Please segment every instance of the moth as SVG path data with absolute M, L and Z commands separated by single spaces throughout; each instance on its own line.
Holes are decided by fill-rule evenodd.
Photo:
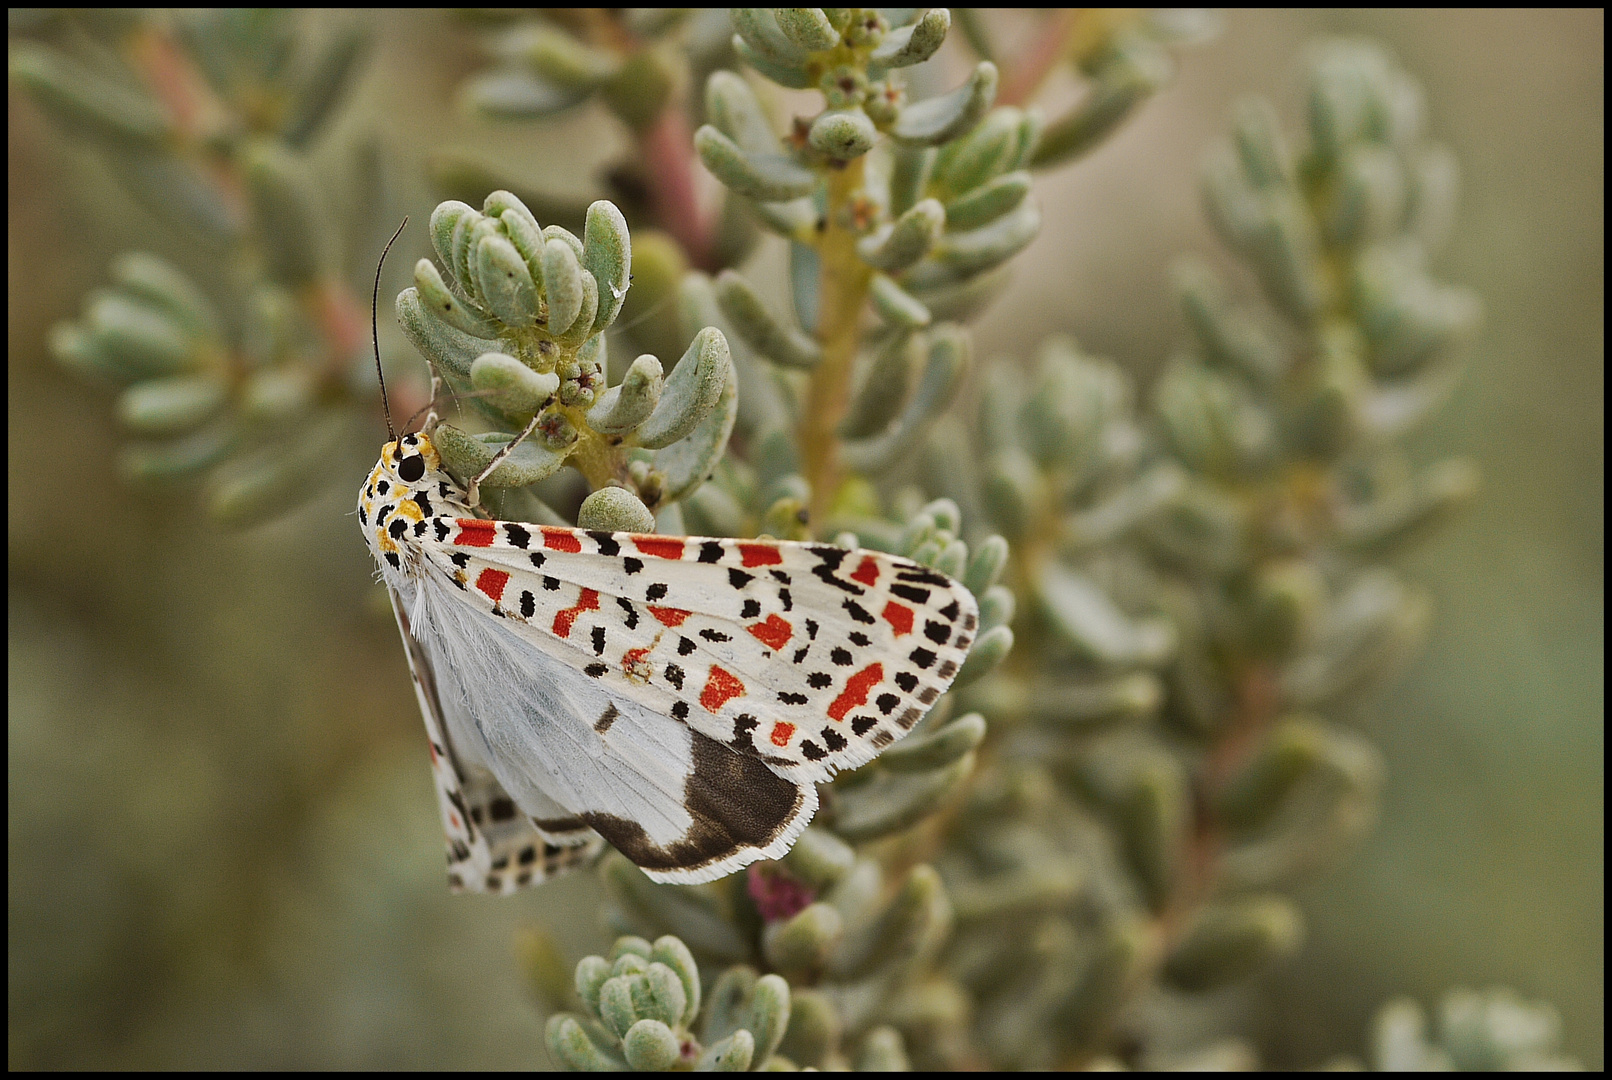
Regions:
M 583 864 L 607 841 L 658 882 L 706 882 L 789 849 L 818 809 L 817 784 L 868 761 L 909 731 L 955 678 L 977 631 L 977 603 L 965 586 L 926 566 L 888 553 L 813 543 L 592 531 L 479 518 L 424 432 L 389 441 L 359 494 L 358 519 L 392 601 L 426 726 L 447 842 L 450 885 L 465 891 L 507 892 Z

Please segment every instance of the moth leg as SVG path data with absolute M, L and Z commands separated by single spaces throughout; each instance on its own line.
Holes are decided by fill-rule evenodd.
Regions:
M 541 413 L 537 413 L 521 433 L 495 454 L 489 464 L 472 478 L 467 487 L 468 505 L 475 507 L 479 505 L 479 484 L 489 475 L 536 429 L 541 417 Z

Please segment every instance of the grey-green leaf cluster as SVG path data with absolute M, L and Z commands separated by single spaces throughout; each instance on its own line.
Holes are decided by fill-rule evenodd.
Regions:
M 572 1071 L 743 1071 L 778 1067 L 769 1063 L 791 1017 L 789 984 L 775 974 L 758 978 L 754 971 L 735 967 L 724 973 L 704 1000 L 703 1043 L 691 1031 L 701 1011 L 702 989 L 699 969 L 687 946 L 675 936 L 665 934 L 653 942 L 629 935 L 617 939 L 608 958 L 587 956 L 576 967 L 574 993 L 585 1014 L 559 1013 L 550 1016 L 545 1034 L 550 1054 L 558 1065 Z
M 872 272 L 872 307 L 892 331 L 921 329 L 937 318 L 968 316 L 999 290 L 1003 275 L 994 272 L 1035 237 L 1040 221 L 1026 171 L 1039 142 L 1040 114 L 1013 108 L 990 111 L 999 78 L 994 64 L 982 60 L 964 85 L 947 94 L 909 104 L 899 70 L 932 56 L 951 24 L 947 9 L 931 9 L 915 21 L 892 27 L 891 14 L 869 9 L 738 9 L 734 50 L 757 72 L 782 86 L 820 89 L 826 106 L 814 119 L 799 118 L 797 135 L 779 138 L 751 84 L 732 72 L 715 71 L 706 82 L 705 124 L 695 136 L 705 166 L 731 191 L 752 201 L 761 220 L 804 251 L 819 248 L 829 177 L 849 162 L 868 157 L 867 174 L 842 224 L 857 235 L 856 254 Z M 757 352 L 786 367 L 810 368 L 816 351 L 792 345 L 799 332 L 758 306 L 736 297 L 723 303 L 735 320 L 754 326 Z M 809 257 L 792 262 L 797 313 L 810 309 L 801 299 L 815 291 L 819 262 Z M 802 313 L 808 333 L 816 319 Z
M 368 354 L 358 282 L 374 271 L 369 245 L 376 215 L 389 213 L 357 168 L 348 175 L 353 201 L 370 209 L 337 225 L 329 193 L 309 161 L 310 144 L 328 129 L 369 54 L 369 23 L 355 17 L 291 12 L 290 10 L 143 12 L 125 21 L 88 12 L 63 16 L 66 33 L 11 42 L 10 77 L 46 114 L 94 150 L 123 187 L 174 234 L 162 247 L 187 251 L 185 269 L 149 252 L 125 252 L 110 267 L 111 285 L 86 296 L 81 317 L 51 329 L 50 350 L 62 364 L 87 380 L 117 389 L 116 417 L 132 438 L 120 453 L 123 473 L 144 482 L 208 478 L 203 499 L 218 524 L 242 527 L 280 515 L 323 489 L 333 453 L 344 452 L 352 427 L 350 373 Z M 343 263 L 361 251 L 364 268 L 349 285 Z M 355 139 L 346 156 L 360 159 L 365 145 Z
M 1581 1071 L 1585 1066 L 1561 1053 L 1562 1023 L 1558 1011 L 1547 1003 L 1527 1001 L 1510 989 L 1498 987 L 1480 991 L 1455 989 L 1442 997 L 1432 1026 L 1424 1010 L 1413 998 L 1398 998 L 1383 1005 L 1372 1021 L 1369 1053 L 1370 1067 L 1377 1071 Z M 1359 1068 L 1359 1063 L 1344 1061 L 1348 1067 Z
M 625 219 L 612 203 L 600 199 L 588 209 L 581 239 L 559 225 L 541 226 L 520 198 L 502 190 L 489 193 L 480 212 L 461 202 L 442 202 L 431 216 L 430 237 L 443 269 L 429 259 L 418 260 L 414 286 L 398 295 L 395 308 L 403 331 L 451 391 L 472 404 L 496 429 L 474 436 L 450 424 L 437 425 L 435 442 L 449 468 L 467 480 L 484 472 L 511 443 L 515 447 L 478 483 L 493 490 L 529 488 L 572 463 L 596 489 L 617 486 L 622 494 L 586 504 L 586 528 L 641 529 L 655 512 L 695 491 L 721 459 L 736 418 L 732 365 L 726 338 L 713 326 L 699 330 L 668 376 L 660 360 L 645 353 L 631 363 L 616 386 L 607 385 L 607 330 L 615 320 L 630 288 L 631 238 Z M 528 513 L 551 514 L 539 505 Z

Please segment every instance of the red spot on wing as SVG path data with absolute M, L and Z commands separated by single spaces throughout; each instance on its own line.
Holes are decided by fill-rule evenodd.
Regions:
M 678 560 L 683 557 L 684 541 L 680 538 L 670 538 L 644 535 L 633 537 L 634 546 L 642 553 L 670 560 Z
M 882 613 L 882 617 L 890 624 L 896 636 L 901 637 L 911 632 L 914 619 L 913 612 L 908 608 L 894 602 L 888 602 Z
M 834 721 L 842 721 L 849 711 L 866 703 L 870 690 L 883 680 L 883 669 L 881 663 L 875 663 L 850 677 L 844 690 L 828 708 L 828 714 Z
M 628 674 L 633 675 L 647 676 L 640 666 L 646 664 L 646 659 L 650 651 L 650 648 L 637 648 L 626 651 L 622 660 L 622 666 Z
M 510 577 L 508 573 L 491 568 L 485 568 L 480 572 L 475 586 L 496 602 L 500 601 Z
M 455 520 L 461 531 L 455 541 L 458 545 L 476 547 L 490 547 L 495 540 L 495 523 L 489 520 L 460 518 Z
M 568 638 L 577 617 L 581 612 L 599 610 L 599 595 L 595 590 L 584 588 L 580 593 L 577 604 L 556 613 L 552 627 L 554 633 L 561 638 Z
M 540 530 L 544 538 L 544 546 L 549 549 L 573 553 L 580 553 L 582 549 L 580 540 L 573 530 L 558 527 L 540 526 Z
M 776 746 L 781 748 L 787 746 L 795 731 L 795 725 L 785 722 L 776 722 L 770 735 L 770 741 Z
M 700 703 L 708 712 L 715 713 L 728 701 L 745 693 L 745 687 L 739 679 L 718 666 L 711 665 L 708 681 L 700 696 Z
M 691 611 L 667 607 L 658 607 L 651 605 L 646 605 L 648 611 L 656 620 L 669 627 L 678 627 L 691 615 Z
M 782 556 L 777 547 L 772 545 L 752 543 L 742 543 L 737 545 L 741 554 L 742 564 L 747 567 L 770 565 L 777 565 L 782 563 Z
M 864 556 L 855 572 L 850 575 L 852 579 L 871 587 L 877 582 L 879 570 L 876 560 L 871 556 Z
M 756 638 L 773 650 L 781 649 L 792 637 L 792 625 L 775 613 L 764 622 L 751 625 L 746 628 Z

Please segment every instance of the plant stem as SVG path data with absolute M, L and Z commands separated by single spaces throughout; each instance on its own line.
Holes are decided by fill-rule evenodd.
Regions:
M 693 140 L 687 113 L 681 102 L 673 100 L 662 112 L 658 120 L 640 135 L 640 151 L 648 169 L 651 196 L 658 224 L 676 239 L 693 266 L 712 273 L 721 268 L 713 262 L 713 224 L 710 213 L 701 207 L 695 183 Z
M 817 248 L 821 259 L 819 338 L 824 355 L 812 373 L 799 429 L 803 469 L 811 488 L 810 516 L 813 527 L 823 520 L 841 481 L 837 428 L 849 406 L 851 377 L 860 337 L 860 317 L 873 272 L 856 254 L 857 237 L 846 212 L 862 187 L 865 159 L 858 158 L 829 174 L 826 226 Z
M 1213 895 L 1217 865 L 1225 844 L 1225 833 L 1212 808 L 1223 786 L 1257 750 L 1280 711 L 1281 699 L 1275 671 L 1266 663 L 1251 663 L 1236 680 L 1237 703 L 1229 723 L 1211 747 L 1199 773 L 1195 795 L 1192 827 L 1185 841 L 1181 859 L 1181 872 L 1173 893 L 1158 920 L 1166 951 L 1187 928 L 1195 911 Z
M 1080 17 L 1079 11 L 1072 9 L 1057 9 L 1049 15 L 1045 24 L 1039 28 L 1032 45 L 1003 66 L 1006 70 L 996 100 L 997 105 L 1022 106 L 1035 95 L 1057 64 L 1067 56 L 1071 42 L 1071 35 Z

